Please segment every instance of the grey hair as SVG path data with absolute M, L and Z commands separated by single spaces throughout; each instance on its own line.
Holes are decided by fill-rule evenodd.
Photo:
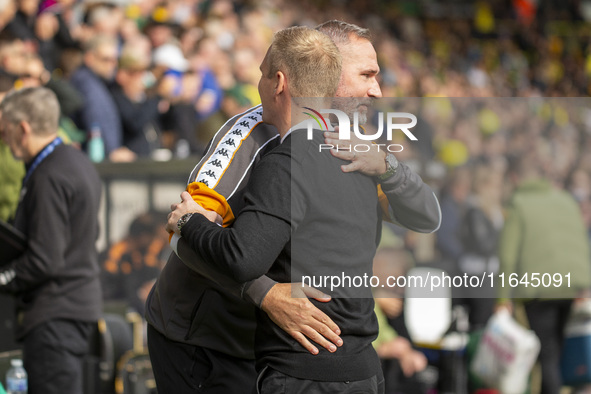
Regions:
M 95 35 L 90 40 L 85 43 L 83 47 L 84 53 L 91 52 L 95 52 L 100 47 L 104 45 L 108 45 L 112 46 L 117 47 L 118 43 L 116 39 L 112 37 L 105 35 Z
M 0 104 L 0 111 L 2 114 L 2 120 L 12 125 L 25 121 L 31 126 L 33 133 L 40 135 L 47 135 L 57 133 L 59 125 L 60 109 L 59 103 L 54 92 L 47 88 L 43 87 L 36 87 L 32 88 L 26 88 L 8 93 Z
M 331 20 L 318 25 L 315 29 L 329 36 L 337 46 L 350 43 L 350 40 L 352 35 L 358 38 L 365 39 L 371 42 L 372 36 L 369 29 L 363 28 L 351 23 L 337 20 Z

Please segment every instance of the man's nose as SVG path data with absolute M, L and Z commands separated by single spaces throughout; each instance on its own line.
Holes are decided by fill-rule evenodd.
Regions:
M 372 84 L 368 91 L 368 95 L 369 97 L 380 98 L 382 97 L 382 93 L 379 85 L 377 81 L 377 80 L 374 79 Z

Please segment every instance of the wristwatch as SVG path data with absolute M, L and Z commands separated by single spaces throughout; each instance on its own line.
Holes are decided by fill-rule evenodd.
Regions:
M 193 213 L 185 213 L 177 222 L 177 227 L 180 233 L 180 230 L 181 232 L 183 226 L 186 224 L 193 215 Z
M 399 163 L 395 156 L 391 153 L 387 153 L 385 158 L 386 166 L 386 172 L 378 176 L 377 178 L 382 181 L 386 180 L 393 176 L 396 172 L 399 165 Z

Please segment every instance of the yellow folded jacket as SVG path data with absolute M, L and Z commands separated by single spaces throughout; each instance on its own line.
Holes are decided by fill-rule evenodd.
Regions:
M 235 218 L 231 208 L 224 197 L 203 183 L 199 182 L 193 182 L 187 186 L 186 190 L 192 196 L 193 200 L 205 209 L 210 211 L 214 211 L 222 217 L 223 221 L 223 227 L 227 227 L 233 222 Z M 169 239 L 171 238 L 173 233 L 171 233 Z

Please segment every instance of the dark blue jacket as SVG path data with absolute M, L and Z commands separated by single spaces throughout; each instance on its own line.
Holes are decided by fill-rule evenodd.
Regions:
M 82 95 L 84 102 L 82 109 L 75 114 L 74 120 L 78 127 L 82 130 L 89 132 L 93 126 L 99 126 L 104 143 L 106 155 L 123 145 L 123 134 L 120 116 L 114 100 L 105 82 L 91 70 L 85 66 L 82 66 L 75 71 L 71 78 L 71 83 Z

